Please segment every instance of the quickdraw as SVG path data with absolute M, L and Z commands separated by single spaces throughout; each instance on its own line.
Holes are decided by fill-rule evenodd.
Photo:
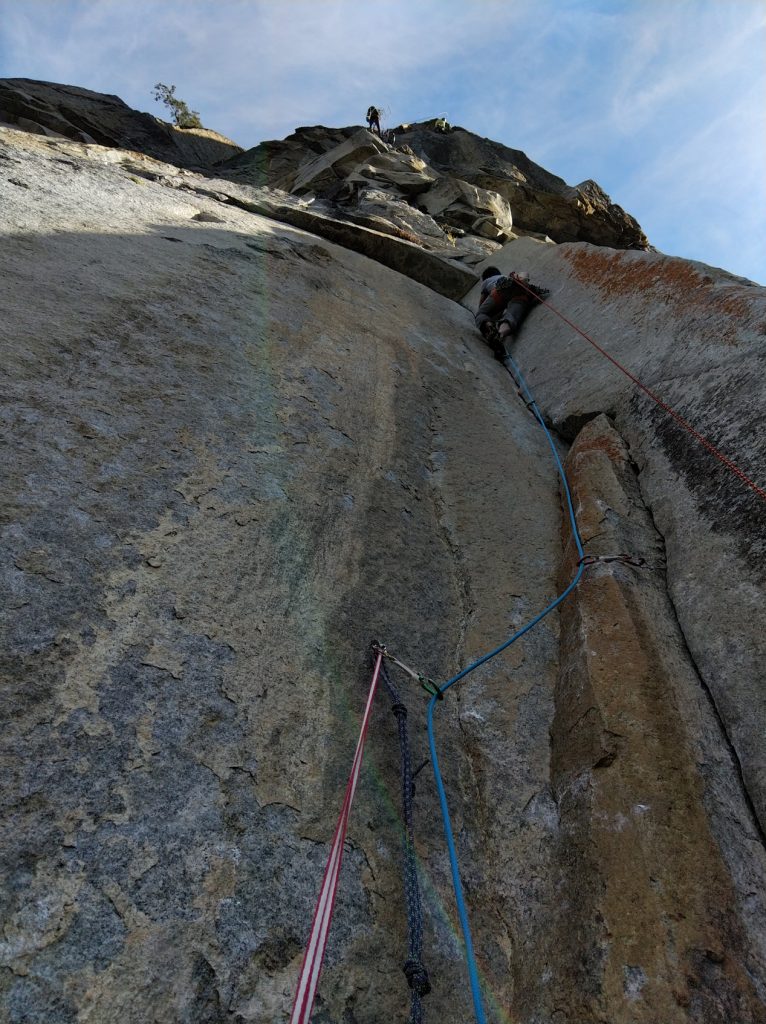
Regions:
M 412 678 L 416 680 L 423 689 L 432 697 L 443 700 L 443 694 L 441 689 L 433 680 L 421 673 L 414 670 L 398 659 L 389 652 L 384 644 L 377 643 L 372 645 L 372 649 L 383 657 L 389 660 Z
M 651 568 L 644 557 L 630 555 L 626 553 L 622 553 L 617 555 L 585 555 L 579 560 L 577 564 L 584 567 L 588 567 L 600 563 L 606 563 L 617 562 L 639 568 Z

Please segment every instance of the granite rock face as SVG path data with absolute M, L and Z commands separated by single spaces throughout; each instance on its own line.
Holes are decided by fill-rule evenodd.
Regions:
M 7 131 L 2 146 L 4 344 L 11 387 L 4 394 L 7 484 L 4 529 L 6 727 L 3 761 L 12 783 L 4 789 L 2 1011 L 10 1021 L 248 1021 L 269 1024 L 287 1014 L 364 698 L 369 641 L 377 637 L 440 678 L 546 599 L 556 584 L 558 515 L 556 485 L 535 427 L 509 398 L 505 375 L 489 361 L 463 308 L 384 266 L 287 225 L 105 161 L 102 151 Z M 515 910 L 533 913 L 523 888 L 530 862 L 542 874 L 550 827 L 523 810 L 546 784 L 556 645 L 554 621 L 535 637 L 536 659 L 518 657 L 487 670 L 470 699 L 448 704 L 438 722 L 450 789 L 471 863 L 470 898 L 483 894 L 477 934 L 502 1000 L 510 1002 L 508 952 Z M 406 1013 L 396 723 L 383 700 L 376 711 L 316 1020 L 367 1022 Z M 469 1013 L 457 939 L 449 922 L 450 888 L 432 782 L 425 771 L 418 779 L 418 849 L 426 891 L 427 964 L 435 984 L 428 1010 L 445 1018 Z M 515 820 L 511 837 L 483 784 L 495 755 L 472 734 L 496 704 L 493 722 Z M 486 874 L 501 853 L 479 824 L 492 814 L 514 900 L 501 906 Z M 422 694 L 407 687 L 417 764 L 426 756 Z M 499 482 L 513 472 L 522 481 L 531 506 L 498 499 Z M 531 566 L 515 565 L 516 537 L 524 531 Z M 479 581 L 499 564 L 510 567 L 492 588 Z
M 642 491 L 667 547 L 669 588 L 690 652 L 726 726 L 762 827 L 766 829 L 766 751 L 761 739 L 766 728 L 766 652 L 759 622 L 765 576 L 766 503 L 551 310 L 536 311 L 518 344 L 518 356 L 528 367 L 532 388 L 553 425 L 570 439 L 581 425 L 602 411 L 611 415 L 641 468 Z M 762 385 L 766 331 L 766 288 L 705 265 L 655 254 L 619 252 L 582 245 L 545 246 L 530 240 L 518 240 L 492 259 L 504 270 L 524 267 L 535 281 L 551 289 L 549 302 L 587 333 L 741 469 L 757 486 L 766 457 L 766 441 L 759 426 L 766 412 Z
M 432 122 L 395 128 L 395 141 L 388 147 L 366 129 L 301 128 L 282 142 L 267 142 L 227 161 L 221 171 L 239 181 L 255 186 L 268 185 L 304 195 L 310 190 L 320 199 L 338 199 L 343 180 L 351 186 L 362 178 L 380 184 L 382 179 L 393 200 L 404 199 L 435 219 L 436 223 L 452 235 L 466 233 L 501 243 L 520 234 L 547 234 L 554 241 L 586 240 L 600 245 L 644 249 L 649 245 L 637 222 L 609 199 L 596 183 L 589 180 L 574 188 L 528 159 L 526 155 L 460 129 L 436 130 Z M 360 150 L 360 168 L 349 170 L 349 154 L 363 146 L 389 152 L 372 157 L 372 165 L 365 169 Z M 357 196 L 353 187 L 345 193 L 345 205 L 335 216 L 354 216 Z M 385 169 L 403 163 L 410 163 L 398 171 Z M 430 231 L 420 238 L 427 243 Z
M 630 1021 L 761 1020 L 764 1014 L 763 991 L 753 979 L 762 978 L 766 963 L 761 935 L 766 906 L 759 880 L 763 868 L 759 830 L 739 783 L 739 768 L 715 708 L 692 661 L 668 593 L 664 543 L 641 496 L 640 476 L 626 444 L 603 414 L 588 423 L 577 436 L 565 463 L 586 555 L 603 559 L 628 551 L 631 560 L 594 562 L 562 611 L 560 669 L 551 742 L 553 787 L 560 813 L 559 853 L 564 876 L 571 880 L 553 932 L 570 976 L 582 978 L 572 1012 L 575 1020 L 621 1020 L 626 1001 L 632 1004 Z M 562 564 L 561 589 L 576 572 L 578 554 L 570 535 Z M 600 964 L 597 985 L 585 965 Z
M 180 129 L 149 114 L 136 112 L 116 96 L 107 95 L 76 87 L 24 79 L 0 79 L 0 121 L 41 135 L 62 136 L 78 141 L 139 151 L 156 158 L 183 167 L 206 167 L 235 156 L 242 149 L 230 140 L 209 129 Z
M 583 241 L 625 249 L 647 249 L 648 241 L 636 220 L 611 201 L 595 182 L 587 181 L 573 187 L 533 162 L 523 153 L 456 127 L 446 131 L 436 131 L 426 125 L 408 125 L 396 130 L 397 141 L 409 147 L 441 173 L 454 175 L 481 188 L 497 193 L 510 204 L 517 233 L 544 233 L 556 242 Z
M 471 234 L 489 238 L 494 241 L 505 241 L 514 236 L 512 230 L 512 214 L 510 206 L 496 193 L 475 187 L 460 179 L 443 177 L 423 196 L 422 205 L 428 213 L 462 229 Z
M 374 638 L 435 679 L 444 679 L 527 622 L 559 592 L 577 563 L 544 433 L 475 332 L 471 312 L 451 300 L 470 290 L 477 274 L 443 255 L 447 233 L 423 220 L 413 238 L 374 230 L 390 191 L 359 182 L 359 224 L 323 205 L 242 180 L 198 175 L 139 154 L 0 128 L 0 182 L 3 384 L 3 697 L 0 919 L 0 1016 L 12 1023 L 266 1024 L 286 1020 L 357 733 Z M 490 1021 L 530 1024 L 764 1024 L 766 1020 L 766 857 L 763 828 L 760 546 L 764 535 L 758 498 L 696 451 L 593 350 L 548 310 L 534 310 L 513 348 L 565 456 L 586 553 L 629 553 L 644 566 L 597 561 L 556 614 L 454 689 L 437 714 L 436 731 Z M 710 268 L 648 254 L 518 240 L 506 247 L 469 235 L 472 252 L 552 288 L 551 299 L 755 475 L 761 458 L 764 290 Z M 316 1024 L 371 1024 L 408 1019 L 397 726 L 385 699 L 374 713 L 315 1017 Z M 417 848 L 425 911 L 426 1019 L 461 1024 L 472 1018 L 435 789 L 428 765 L 418 776 L 415 797 Z M 427 758 L 423 692 L 398 676 L 409 711 L 415 765 Z M 353 137 L 342 133 L 312 137 L 314 158 Z M 281 174 L 303 163 L 283 147 Z

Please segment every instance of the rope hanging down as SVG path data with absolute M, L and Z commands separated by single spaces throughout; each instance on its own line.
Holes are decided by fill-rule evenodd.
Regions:
M 766 490 L 758 485 L 748 476 L 729 458 L 720 451 L 711 441 L 695 428 L 672 407 L 653 391 L 590 336 L 562 313 L 547 300 L 536 295 L 524 282 L 518 281 L 519 285 L 533 295 L 563 321 L 580 335 L 652 400 L 667 413 L 700 444 L 762 499 L 766 502 Z
M 351 807 L 359 776 L 372 707 L 382 664 L 382 653 L 377 652 L 372 678 L 350 775 L 348 779 L 344 800 L 336 827 L 315 910 L 308 942 L 299 978 L 290 1024 L 309 1024 L 313 1005 L 326 947 L 334 907 Z
M 561 604 L 578 584 L 585 568 L 599 561 L 619 561 L 642 567 L 646 562 L 627 555 L 609 556 L 586 556 L 583 550 L 567 479 L 553 440 L 520 370 L 511 357 L 507 356 L 504 365 L 517 386 L 519 394 L 544 431 L 562 482 L 573 536 L 578 554 L 577 570 L 571 581 L 559 595 L 525 625 L 500 645 L 467 666 L 440 687 L 396 660 L 381 648 L 376 646 L 376 661 L 351 772 L 320 890 L 294 1002 L 291 1024 L 309 1024 L 332 918 L 351 806 L 358 780 L 373 700 L 381 670 L 385 684 L 394 702 L 392 709 L 397 716 L 401 749 L 403 806 L 405 822 L 404 845 L 404 865 L 408 923 L 408 958 L 403 967 L 412 991 L 411 1024 L 423 1024 L 420 997 L 430 991 L 428 976 L 420 960 L 422 953 L 422 908 L 417 878 L 412 820 L 413 785 L 406 722 L 406 709 L 382 665 L 384 654 L 417 679 L 430 694 L 427 719 L 429 747 L 441 810 L 457 907 L 465 945 L 465 954 L 477 1024 L 486 1024 L 469 921 L 463 893 L 453 831 L 435 743 L 433 715 L 436 707 L 450 688 L 509 647 Z M 731 460 L 591 337 L 546 300 L 539 298 L 541 302 L 578 333 L 762 499 L 766 501 L 766 490 L 758 486 Z M 517 282 L 526 290 L 532 292 L 523 282 Z
M 392 710 L 397 720 L 400 748 L 402 799 L 404 824 L 403 841 L 403 868 L 408 927 L 408 955 L 403 968 L 411 990 L 411 1011 L 409 1024 L 423 1024 L 424 1019 L 421 998 L 429 993 L 431 988 L 426 970 L 422 963 L 423 933 L 423 913 L 418 879 L 414 840 L 413 802 L 414 796 L 414 782 L 411 761 L 407 722 L 407 710 L 396 687 L 391 680 L 384 665 L 381 665 L 381 676 L 392 701 Z
M 545 433 L 564 489 L 570 522 L 579 558 L 576 574 L 566 588 L 537 615 L 502 644 L 472 663 L 441 686 L 439 690 L 439 697 L 433 695 L 428 706 L 428 736 L 433 770 L 439 798 L 458 913 L 465 944 L 465 952 L 475 1016 L 477 1024 L 487 1024 L 482 1002 L 479 980 L 467 911 L 464 899 L 457 855 L 445 789 L 440 770 L 435 741 L 433 716 L 439 699 L 456 683 L 506 649 L 543 619 L 561 603 L 578 584 L 584 570 L 583 561 L 585 557 L 577 525 L 570 489 L 556 447 L 518 366 L 508 355 L 506 368 L 522 390 L 522 397 L 533 412 Z

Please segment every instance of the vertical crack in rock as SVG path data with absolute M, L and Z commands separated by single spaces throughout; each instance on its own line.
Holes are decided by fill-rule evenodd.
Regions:
M 766 764 L 763 737 L 766 732 L 766 635 L 760 626 L 764 601 L 766 505 L 662 410 L 557 317 L 541 313 L 530 320 L 518 342 L 520 359 L 530 366 L 530 379 L 536 395 L 555 420 L 574 425 L 593 410 L 613 410 L 623 435 L 630 439 L 642 469 L 642 487 L 668 547 L 669 585 L 687 642 L 712 693 L 738 757 L 760 824 L 766 832 Z M 592 335 L 611 354 L 751 476 L 764 464 L 763 326 L 766 321 L 766 289 L 721 270 L 658 254 L 635 255 L 583 246 L 542 247 L 523 239 L 510 245 L 507 258 L 525 262 L 525 269 L 552 289 L 554 305 Z
M 471 583 L 459 537 L 451 522 L 442 491 L 441 476 L 443 468 L 439 459 L 447 459 L 443 454 L 431 451 L 428 465 L 435 520 L 438 526 L 439 535 L 446 549 L 450 552 L 452 569 L 456 592 L 461 596 L 461 613 L 458 634 L 455 641 L 451 664 L 458 666 L 463 663 L 467 633 L 475 612 L 475 602 L 472 594 Z M 428 407 L 428 427 L 433 443 L 441 440 L 442 436 L 437 423 L 438 413 L 431 401 Z
M 552 752 L 553 776 L 562 818 L 561 868 L 567 894 L 558 928 L 579 934 L 577 947 L 563 948 L 564 985 L 575 1017 L 618 1019 L 626 998 L 635 1022 L 703 1020 L 707 1022 L 762 1022 L 766 958 L 763 897 L 766 857 L 731 761 L 720 753 L 719 725 L 706 699 L 701 700 L 698 674 L 688 654 L 660 572 L 612 563 L 592 565 L 562 611 L 562 666 L 557 692 Z M 635 469 L 622 439 L 602 415 L 583 428 L 571 450 L 566 464 L 586 553 L 609 556 L 625 550 L 655 567 L 662 559 L 662 542 L 643 503 Z M 566 578 L 577 558 L 569 537 L 563 574 Z M 705 885 L 700 887 L 700 865 L 704 865 Z
M 549 786 L 549 733 L 558 647 L 556 621 L 553 616 L 526 638 L 455 688 L 452 698 L 457 711 L 459 765 L 448 765 L 456 798 L 450 804 L 460 856 L 461 875 L 470 909 L 476 947 L 490 978 L 517 1012 L 547 1003 L 545 973 L 538 965 L 546 945 L 546 905 L 550 898 L 550 859 L 556 827 L 552 801 L 540 799 Z M 461 524 L 460 545 L 463 569 L 470 577 L 471 614 L 465 619 L 465 661 L 494 648 L 552 598 L 560 554 L 557 538 L 561 520 L 556 471 L 539 426 L 514 397 L 508 377 L 493 366 L 491 381 L 478 387 L 482 409 L 467 422 L 454 412 L 444 431 L 462 430 L 454 479 L 461 491 L 448 490 L 450 522 Z M 498 905 L 505 907 L 500 922 Z
M 725 722 L 720 712 L 711 688 L 698 664 L 690 647 L 670 588 L 667 583 L 667 568 L 663 573 L 665 581 L 665 592 L 669 606 L 672 610 L 679 636 L 682 638 L 686 655 L 695 672 L 701 690 L 717 723 L 722 741 L 725 745 L 737 776 L 743 801 L 748 808 L 753 828 L 766 852 L 766 834 L 746 782 L 741 762 L 736 748 L 727 730 Z M 637 480 L 643 503 L 653 528 L 661 539 L 664 547 L 665 539 L 656 522 L 650 505 L 641 486 L 641 475 L 636 468 Z

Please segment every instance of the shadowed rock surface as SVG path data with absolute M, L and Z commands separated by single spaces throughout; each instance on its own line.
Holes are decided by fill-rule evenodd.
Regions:
M 157 159 L 185 167 L 206 167 L 228 158 L 242 150 L 232 141 L 209 129 L 181 129 L 147 113 L 136 112 L 116 96 L 102 94 L 77 87 L 24 79 L 0 79 L 0 121 L 15 125 L 24 130 L 44 135 L 62 136 L 83 142 L 140 151 Z
M 470 288 L 477 275 L 419 244 L 348 222 L 278 191 L 191 173 L 138 154 L 0 128 L 0 174 L 3 383 L 3 769 L 0 1007 L 11 1024 L 286 1021 L 357 733 L 374 638 L 435 679 L 444 679 L 524 624 L 557 594 L 576 562 L 546 438 L 452 296 Z M 643 556 L 649 568 L 599 562 L 561 609 L 451 692 L 435 725 L 490 1021 L 532 1024 L 763 1024 L 766 1020 L 766 855 L 763 842 L 762 503 L 673 427 L 577 335 L 542 308 L 531 315 L 513 349 L 559 437 L 587 553 Z M 527 269 L 561 307 L 755 475 L 762 456 L 764 290 L 715 269 L 655 255 L 520 240 L 490 254 L 505 269 Z M 375 710 L 314 1021 L 318 1024 L 375 1024 L 408 1018 L 396 723 L 384 699 Z M 435 789 L 428 766 L 416 780 L 416 836 L 425 907 L 426 1019 L 461 1024 L 472 1018 Z M 417 766 L 427 755 L 423 693 L 402 679 Z

